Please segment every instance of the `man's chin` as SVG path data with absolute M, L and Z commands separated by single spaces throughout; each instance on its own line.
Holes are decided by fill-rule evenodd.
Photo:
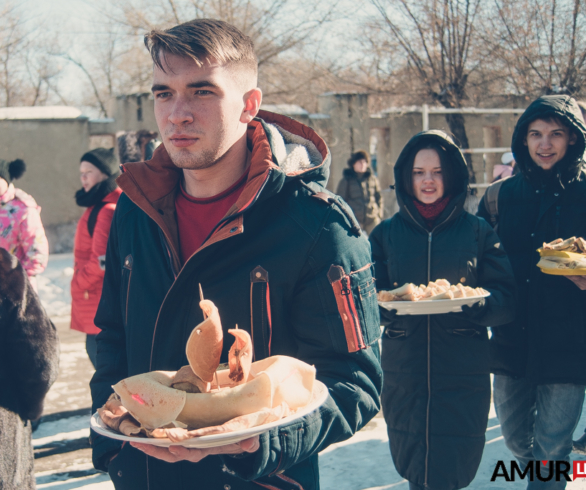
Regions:
M 194 154 L 181 151 L 174 151 L 173 153 L 169 152 L 169 156 L 174 165 L 179 168 L 185 170 L 200 170 L 212 167 L 217 164 L 218 160 L 214 155 L 194 155 Z

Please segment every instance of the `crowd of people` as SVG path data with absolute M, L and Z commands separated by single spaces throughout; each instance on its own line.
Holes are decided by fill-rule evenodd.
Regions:
M 311 129 L 287 117 L 260 110 L 262 94 L 257 87 L 257 62 L 251 40 L 229 23 L 202 18 L 164 30 L 153 30 L 144 39 L 152 57 L 155 116 L 163 144 L 156 148 L 155 133 L 134 134 L 120 142 L 119 151 L 97 147 L 81 156 L 79 167 L 82 188 L 74 195 L 77 205 L 85 208 L 75 233 L 71 328 L 86 333 L 86 351 L 96 371 L 91 382 L 92 412 L 103 406 L 116 383 L 129 376 L 156 370 L 176 371 L 186 364 L 185 343 L 193 327 L 203 320 L 198 285 L 220 310 L 225 329 L 237 325 L 252 334 L 256 360 L 275 355 L 292 356 L 311 364 L 330 392 L 324 406 L 299 420 L 237 443 L 206 449 L 127 444 L 91 432 L 94 467 L 109 473 L 116 489 L 210 488 L 239 489 L 319 489 L 318 453 L 329 445 L 351 437 L 382 409 L 388 429 L 392 461 L 413 490 L 453 490 L 470 486 L 480 465 L 491 400 L 490 372 L 494 373 L 494 403 L 506 444 L 523 469 L 532 461 L 568 461 L 584 400 L 586 367 L 581 357 L 586 343 L 586 277 L 544 275 L 537 267 L 539 245 L 557 238 L 586 237 L 586 125 L 577 102 L 569 96 L 543 96 L 532 103 L 517 122 L 510 153 L 505 153 L 475 216 L 463 208 L 469 191 L 467 163 L 455 141 L 443 131 L 425 131 L 412 137 L 393 166 L 399 212 L 384 221 L 381 188 L 366 151 L 352 153 L 335 194 L 325 190 L 331 158 L 324 140 Z M 0 488 L 34 488 L 30 422 L 42 414 L 42 399 L 57 375 L 57 335 L 34 290 L 34 279 L 47 265 L 48 247 L 36 201 L 11 183 L 25 172 L 24 161 L 0 162 L 0 332 L 4 354 L 0 358 Z M 439 279 L 485 289 L 491 294 L 455 313 L 406 316 L 377 306 L 377 290 L 391 290 L 406 283 L 425 284 Z M 529 482 L 528 488 L 565 488 L 566 481 Z

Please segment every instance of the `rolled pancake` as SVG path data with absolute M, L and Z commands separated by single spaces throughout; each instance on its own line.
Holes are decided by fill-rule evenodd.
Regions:
M 221 322 L 218 310 L 212 301 L 206 300 L 202 300 L 199 304 L 207 318 L 201 323 L 194 328 L 186 344 L 186 354 L 189 364 L 196 375 L 202 380 L 210 383 L 219 364 L 223 346 L 223 334 Z
M 295 410 L 306 405 L 311 401 L 315 376 L 315 368 L 304 362 L 294 358 L 286 356 L 273 356 L 253 363 L 251 367 L 251 376 L 257 376 L 264 372 L 270 376 L 274 388 L 273 401 L 273 407 L 280 405 L 284 402 L 291 410 Z
M 242 384 L 247 382 L 251 366 L 253 354 L 253 349 L 250 335 L 246 331 L 239 329 L 229 329 L 228 332 L 235 336 L 235 340 L 228 354 L 228 360 L 230 372 L 229 377 L 233 384 Z
M 175 421 L 185 406 L 187 396 L 186 392 L 171 388 L 175 372 L 155 371 L 126 378 L 113 386 L 114 391 L 120 398 L 122 404 L 141 425 L 149 430 L 164 426 Z
M 260 375 L 244 384 L 228 388 L 224 388 L 219 391 L 210 393 L 186 394 L 186 400 L 183 409 L 177 416 L 177 420 L 185 424 L 192 429 L 220 425 L 236 417 L 259 411 L 265 408 L 270 408 L 274 407 L 273 396 L 274 389 L 270 376 L 265 373 L 260 373 Z
M 202 380 L 195 374 L 190 366 L 186 365 L 176 372 L 171 385 L 172 388 L 188 392 L 189 393 L 206 393 L 210 391 L 210 383 Z

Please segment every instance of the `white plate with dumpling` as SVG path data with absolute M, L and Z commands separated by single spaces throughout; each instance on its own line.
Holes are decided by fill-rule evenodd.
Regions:
M 490 293 L 482 288 L 472 288 L 461 284 L 451 285 L 445 278 L 430 282 L 427 286 L 418 286 L 408 283 L 392 291 L 378 291 L 378 304 L 388 310 L 397 310 L 397 315 L 419 315 L 442 314 L 453 312 L 461 312 L 463 305 L 472 305 L 491 295 Z

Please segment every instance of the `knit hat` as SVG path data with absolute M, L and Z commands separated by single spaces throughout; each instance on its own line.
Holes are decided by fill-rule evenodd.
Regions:
M 26 165 L 24 161 L 20 159 L 15 160 L 10 162 L 4 160 L 0 160 L 0 177 L 9 183 L 13 180 L 18 179 L 23 175 L 26 169 Z
M 92 164 L 96 167 L 103 173 L 110 177 L 119 173 L 119 165 L 114 148 L 107 149 L 105 148 L 95 148 L 82 156 L 80 161 L 86 161 Z
M 367 161 L 370 166 L 370 157 L 367 152 L 363 151 L 364 150 L 359 150 L 351 155 L 348 161 L 348 165 L 351 169 L 352 168 L 356 162 L 363 159 Z

